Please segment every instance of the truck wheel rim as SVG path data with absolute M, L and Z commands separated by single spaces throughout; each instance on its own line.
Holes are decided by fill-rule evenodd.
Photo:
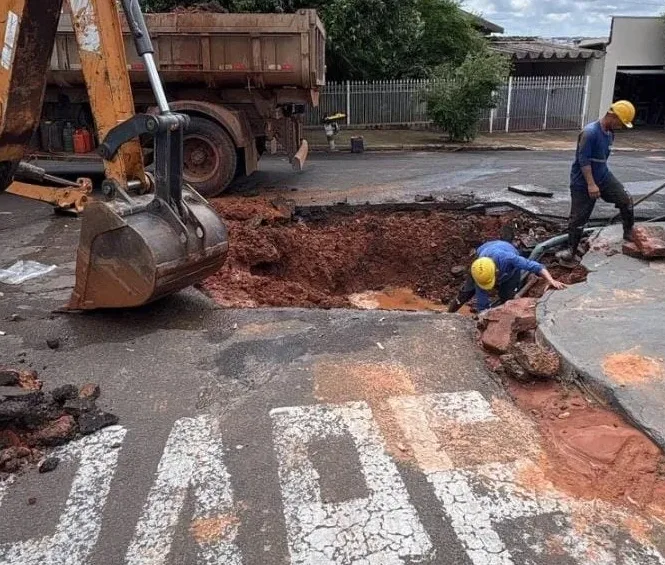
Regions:
M 187 135 L 183 141 L 184 165 L 184 174 L 189 182 L 204 182 L 214 177 L 221 164 L 221 157 L 219 148 L 206 138 L 198 135 Z

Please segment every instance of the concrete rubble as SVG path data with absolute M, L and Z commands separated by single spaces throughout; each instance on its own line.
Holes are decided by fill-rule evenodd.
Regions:
M 638 258 L 652 259 L 665 257 L 665 229 L 660 226 L 655 226 L 639 225 L 633 229 L 633 242 L 625 242 L 622 247 L 623 253 L 631 257 Z
M 100 409 L 95 403 L 100 391 L 98 385 L 91 383 L 85 384 L 80 388 L 71 384 L 60 386 L 49 392 L 45 392 L 36 372 L 11 368 L 0 368 L 0 474 L 18 472 L 28 465 L 36 464 L 42 460 L 46 449 L 64 444 L 79 436 L 93 433 L 104 427 L 117 424 L 119 419 L 114 415 Z M 52 471 L 57 467 L 57 460 L 48 457 L 39 464 L 40 473 Z
M 502 355 L 509 353 L 511 347 L 518 339 L 520 335 L 531 330 L 535 330 L 537 326 L 536 315 L 536 300 L 532 298 L 525 298 L 510 301 L 505 304 L 486 313 L 480 322 L 480 328 L 482 332 L 481 341 L 484 348 L 491 353 Z
M 503 305 L 486 313 L 479 322 L 480 340 L 483 347 L 489 354 L 495 356 L 491 365 L 495 372 L 503 373 L 520 382 L 528 382 L 538 379 L 555 379 L 560 372 L 561 362 L 558 354 L 549 348 L 535 342 L 535 330 L 537 326 L 536 313 L 537 300 L 533 298 L 522 298 L 509 301 Z

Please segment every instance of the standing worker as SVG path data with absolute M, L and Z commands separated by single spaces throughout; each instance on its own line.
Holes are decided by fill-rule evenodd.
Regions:
M 623 236 L 625 240 L 631 240 L 634 223 L 633 201 L 630 195 L 609 170 L 607 163 L 615 137 L 614 131 L 621 128 L 632 128 L 636 112 L 635 108 L 631 102 L 624 100 L 614 102 L 603 118 L 586 126 L 579 136 L 575 160 L 571 170 L 571 210 L 569 220 L 569 248 L 558 256 L 564 262 L 574 262 L 577 258 L 577 250 L 582 238 L 584 227 L 591 217 L 598 197 L 609 203 L 613 203 L 620 212 L 623 224 Z
M 488 292 L 497 288 L 501 304 L 514 298 L 520 284 L 522 271 L 526 271 L 537 275 L 545 280 L 552 287 L 558 290 L 566 288 L 565 284 L 554 279 L 546 268 L 540 263 L 522 257 L 519 252 L 511 243 L 500 240 L 486 242 L 477 251 L 477 259 L 471 264 L 471 272 L 457 296 L 449 306 L 448 312 L 452 313 L 456 312 L 475 295 L 477 310 L 481 312 L 490 308 Z

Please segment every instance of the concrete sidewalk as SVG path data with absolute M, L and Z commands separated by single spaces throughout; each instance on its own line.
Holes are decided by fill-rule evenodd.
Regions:
M 621 253 L 621 226 L 613 226 L 602 230 L 592 246 L 597 249 L 584 256 L 583 264 L 590 272 L 586 283 L 575 285 L 563 292 L 551 293 L 540 303 L 538 312 L 539 332 L 590 387 L 617 407 L 661 446 L 665 448 L 665 332 L 662 325 L 665 315 L 665 260 L 647 261 L 631 258 Z
M 363 136 L 365 143 L 365 151 L 401 151 L 405 150 L 422 151 L 498 151 L 532 150 L 551 151 L 555 150 L 570 151 L 575 149 L 578 131 L 497 132 L 492 134 L 481 134 L 470 143 L 453 143 L 448 141 L 446 135 L 435 130 L 393 129 L 350 129 L 343 129 L 335 140 L 339 150 L 346 151 L 350 150 L 350 137 Z M 631 131 L 617 132 L 615 151 L 665 151 L 665 130 L 648 130 L 639 129 Z M 322 128 L 306 130 L 305 135 L 313 151 L 326 151 L 328 146 Z

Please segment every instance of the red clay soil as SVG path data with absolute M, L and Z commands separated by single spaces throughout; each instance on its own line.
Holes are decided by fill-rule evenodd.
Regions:
M 614 413 L 590 402 L 576 389 L 568 390 L 556 382 L 542 382 L 527 384 L 507 381 L 507 387 L 516 404 L 535 419 L 543 437 L 545 456 L 543 462 L 547 478 L 558 488 L 576 497 L 587 499 L 600 499 L 615 503 L 635 506 L 665 518 L 665 457 L 659 448 L 648 438 Z
M 430 210 L 424 211 L 393 212 L 360 210 L 344 213 L 337 211 L 322 215 L 320 219 L 305 220 L 292 217 L 291 210 L 285 201 L 273 202 L 263 198 L 226 197 L 212 202 L 229 227 L 230 247 L 228 259 L 220 272 L 206 280 L 203 286 L 217 302 L 225 306 L 255 307 L 259 306 L 352 307 L 347 297 L 354 293 L 388 287 L 412 289 L 419 296 L 436 301 L 448 301 L 457 291 L 464 277 L 462 266 L 467 266 L 474 248 L 486 239 L 499 238 L 502 226 L 510 223 L 518 233 L 532 233 L 543 239 L 551 233 L 541 222 L 516 213 L 498 217 Z
M 588 275 L 588 271 L 583 265 L 578 265 L 572 269 L 560 266 L 551 258 L 546 258 L 542 261 L 555 279 L 568 285 L 574 285 L 586 281 Z M 532 287 L 526 292 L 525 296 L 533 298 L 539 298 L 544 295 L 548 285 L 544 280 L 538 279 Z

